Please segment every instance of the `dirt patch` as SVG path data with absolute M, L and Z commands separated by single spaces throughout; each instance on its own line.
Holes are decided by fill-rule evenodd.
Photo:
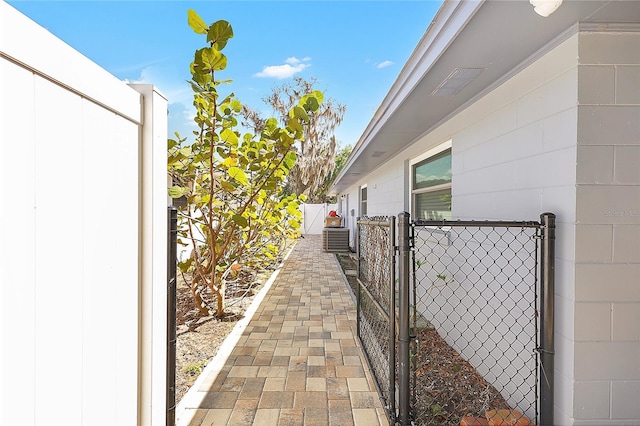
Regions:
M 204 368 L 215 355 L 225 339 L 236 324 L 237 320 L 225 321 L 209 316 L 203 316 L 196 307 L 189 289 L 182 279 L 178 279 L 177 294 L 177 322 L 176 367 L 176 402 L 180 401 L 195 381 Z
M 243 318 L 246 311 L 275 269 L 275 265 L 263 271 L 247 273 L 246 279 L 240 280 L 235 285 L 227 287 L 225 316 L 221 318 L 204 315 L 197 309 L 190 290 L 182 276 L 178 275 L 176 297 L 176 327 L 177 331 L 176 354 L 176 404 L 180 401 L 190 388 L 209 362 L 213 359 L 226 338 L 231 332 L 239 320 Z
M 357 258 L 355 253 L 335 253 L 336 257 L 351 288 L 356 295 L 358 283 L 357 282 Z

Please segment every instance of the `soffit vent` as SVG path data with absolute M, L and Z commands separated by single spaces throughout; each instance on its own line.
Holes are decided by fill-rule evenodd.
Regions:
M 378 158 L 376 157 L 380 157 L 386 153 L 387 152 L 381 151 L 374 151 L 371 155 L 371 157 Z
M 455 68 L 431 94 L 431 96 L 453 96 L 460 92 L 463 88 L 478 77 L 484 70 L 484 68 Z

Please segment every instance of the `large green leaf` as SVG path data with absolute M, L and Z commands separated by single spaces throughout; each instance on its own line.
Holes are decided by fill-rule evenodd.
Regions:
M 299 105 L 303 106 L 308 111 L 314 112 L 318 110 L 319 104 L 323 102 L 324 98 L 324 94 L 318 90 L 316 90 L 311 93 L 302 97 L 300 100 Z
M 295 141 L 292 137 L 285 133 L 281 133 L 283 134 L 280 134 L 280 140 L 286 148 L 289 148 Z
M 179 186 L 175 185 L 168 189 L 168 193 L 171 198 L 179 198 L 185 195 L 189 194 L 190 190 L 187 188 L 181 187 Z
M 221 180 L 220 183 L 223 189 L 228 192 L 232 192 L 235 191 L 236 187 L 237 186 L 235 186 L 229 182 L 224 180 Z
M 288 204 L 286 210 L 288 214 L 293 215 L 299 210 L 299 207 L 297 203 L 293 202 L 292 202 Z
M 220 135 L 221 139 L 230 146 L 234 148 L 238 148 L 238 142 L 239 140 L 237 135 L 233 130 L 226 128 L 220 133 Z
M 312 92 L 310 96 L 313 96 L 315 99 L 316 97 L 317 102 L 321 103 L 324 102 L 324 94 L 323 92 L 319 90 L 316 90 Z
M 292 169 L 295 164 L 297 157 L 296 153 L 294 151 L 289 151 L 285 157 L 284 162 L 288 169 Z
M 188 11 L 188 24 L 196 33 L 201 34 L 207 34 L 209 28 L 206 24 L 194 10 L 190 9 Z
M 237 167 L 230 167 L 228 170 L 229 176 L 233 178 L 238 182 L 245 186 L 248 185 L 248 180 L 246 175 L 243 170 Z
M 264 124 L 266 124 L 264 128 L 265 132 L 270 133 L 274 131 L 277 128 L 278 124 L 278 120 L 272 117 L 266 120 Z
M 186 273 L 189 269 L 193 263 L 194 259 L 192 258 L 187 258 L 186 260 L 178 262 L 177 266 L 178 266 L 181 272 Z
M 239 113 L 242 111 L 242 103 L 239 101 L 235 99 L 231 101 L 231 108 L 232 108 L 234 112 Z
M 287 123 L 287 126 L 292 130 L 296 132 L 301 132 L 304 130 L 300 122 L 297 118 L 290 118 Z
M 301 225 L 300 226 L 300 222 L 292 219 L 288 221 L 289 226 L 294 229 L 299 229 Z
M 233 30 L 229 22 L 223 20 L 219 20 L 211 25 L 208 30 L 207 37 L 207 42 L 209 42 L 218 50 L 222 50 L 226 45 L 229 39 L 233 37 Z
M 292 116 L 300 120 L 302 120 L 306 122 L 309 121 L 309 117 L 305 109 L 299 106 L 297 106 L 293 108 L 291 112 Z
M 232 216 L 232 220 L 239 226 L 243 228 L 245 228 L 249 225 L 247 219 L 244 217 L 240 215 L 235 214 Z
M 314 97 L 311 96 L 306 99 L 304 106 L 305 104 L 305 109 L 308 111 L 315 111 L 319 108 L 319 104 L 318 100 Z
M 226 167 L 230 167 L 237 166 L 238 162 L 236 157 L 234 157 L 228 156 L 230 157 L 226 157 L 222 162 L 222 164 Z
M 195 54 L 193 67 L 197 74 L 208 74 L 211 70 L 216 71 L 225 69 L 227 64 L 227 60 L 226 56 L 216 49 L 211 47 L 208 47 L 197 50 Z

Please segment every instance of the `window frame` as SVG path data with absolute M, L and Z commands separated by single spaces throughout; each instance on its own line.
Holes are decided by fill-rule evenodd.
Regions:
M 415 197 L 419 194 L 434 192 L 449 189 L 451 192 L 453 180 L 449 183 L 441 184 L 425 188 L 414 189 L 416 168 L 427 160 L 437 156 L 448 150 L 450 151 L 449 155 L 452 155 L 452 140 L 449 140 L 433 148 L 414 158 L 409 161 L 409 204 L 411 215 L 415 219 L 424 219 L 417 217 L 415 209 L 416 205 Z M 450 211 L 452 215 L 452 205 Z
M 368 193 L 367 184 L 366 184 L 359 186 L 359 197 L 360 207 L 359 205 L 360 212 L 360 216 L 367 216 L 368 210 Z M 363 192 L 364 190 L 366 194 L 366 198 L 363 198 Z

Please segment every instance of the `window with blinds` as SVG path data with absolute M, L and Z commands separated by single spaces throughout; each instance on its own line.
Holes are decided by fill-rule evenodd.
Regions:
M 360 214 L 362 216 L 366 216 L 367 214 L 367 188 L 368 187 L 364 186 L 360 188 L 360 199 L 361 203 Z
M 432 220 L 451 220 L 451 184 L 452 180 L 451 163 L 451 149 L 447 149 L 435 155 L 417 163 L 412 166 L 412 215 L 415 219 Z

